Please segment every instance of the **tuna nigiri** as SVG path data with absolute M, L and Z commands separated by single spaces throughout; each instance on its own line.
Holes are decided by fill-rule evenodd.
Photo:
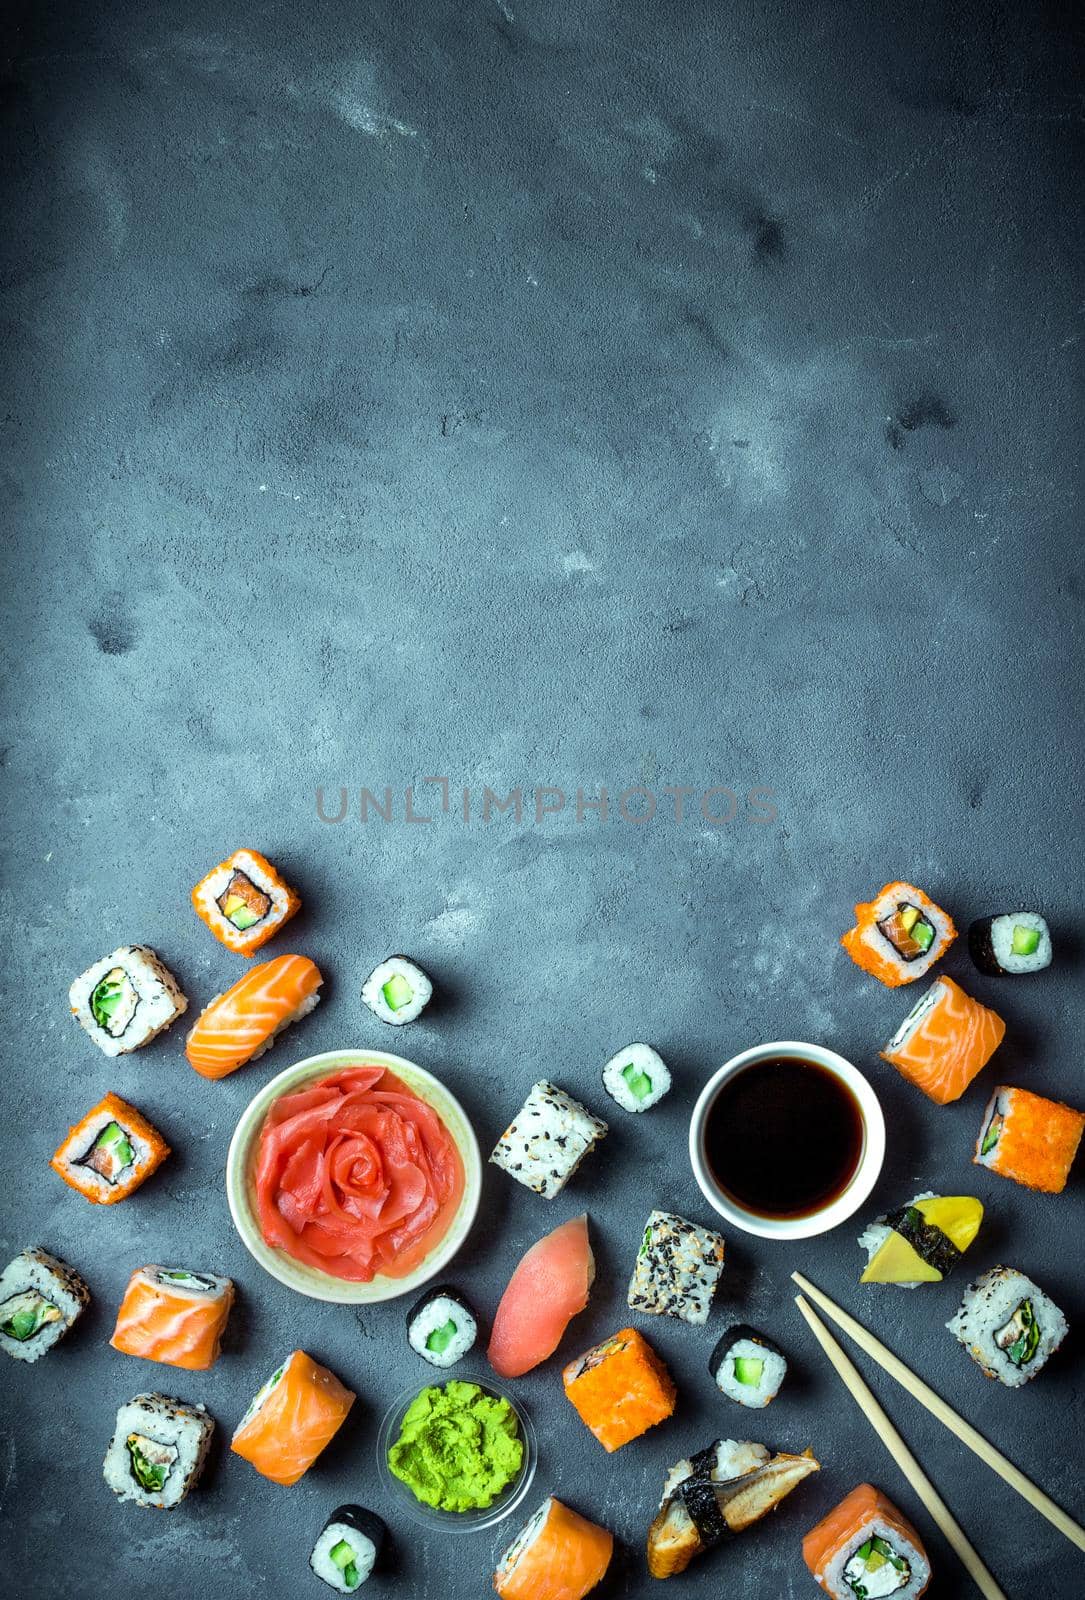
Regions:
M 545 1501 L 502 1556 L 492 1583 L 501 1600 L 581 1600 L 599 1583 L 607 1570 L 613 1550 L 612 1533 L 585 1519 L 551 1496 Z
M 133 1271 L 120 1307 L 111 1341 L 112 1347 L 127 1354 L 190 1370 L 205 1370 L 213 1365 L 220 1352 L 221 1338 L 235 1296 L 231 1279 L 179 1269 L 150 1265 Z
M 213 1000 L 198 1018 L 186 1042 L 186 1056 L 197 1073 L 209 1079 L 222 1078 L 270 1048 L 277 1034 L 313 1009 L 319 1001 L 318 990 L 324 979 L 313 961 L 298 955 L 283 955 L 254 967 L 227 991 Z
M 315 1362 L 303 1351 L 295 1350 L 256 1395 L 231 1439 L 231 1450 L 248 1460 L 262 1475 L 284 1486 L 297 1482 L 335 1434 L 347 1416 L 356 1396 L 328 1369 Z
M 589 1242 L 586 1213 L 554 1229 L 525 1253 L 515 1270 L 495 1313 L 488 1351 L 489 1364 L 504 1378 L 519 1377 L 549 1357 L 556 1349 L 572 1317 L 585 1308 L 595 1273 L 594 1258 Z
M 994 1011 L 971 998 L 950 977 L 942 976 L 919 1000 L 881 1055 L 936 1103 L 944 1105 L 958 1099 L 1000 1045 L 1005 1033 L 1005 1021 Z

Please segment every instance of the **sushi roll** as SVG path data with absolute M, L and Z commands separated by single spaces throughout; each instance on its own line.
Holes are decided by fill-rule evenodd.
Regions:
M 212 1000 L 198 1018 L 186 1041 L 186 1056 L 191 1066 L 204 1078 L 220 1079 L 267 1052 L 283 1030 L 312 1011 L 318 1003 L 323 976 L 311 959 L 296 955 L 283 955 L 253 967 L 226 992 Z
M 423 970 L 403 955 L 392 955 L 380 963 L 365 981 L 361 992 L 363 1001 L 381 1021 L 394 1026 L 402 1026 L 418 1018 L 432 997 L 432 982 Z
M 972 1161 L 1033 1190 L 1059 1194 L 1064 1189 L 1085 1128 L 1085 1115 L 1067 1105 L 1018 1088 L 1003 1085 L 996 1088 L 986 1108 Z
M 380 1517 L 363 1507 L 348 1504 L 338 1507 L 328 1518 L 312 1550 L 309 1565 L 315 1576 L 338 1593 L 351 1594 L 366 1582 L 380 1556 L 386 1536 L 385 1525 Z
M 500 1600 L 581 1600 L 601 1581 L 610 1563 L 614 1544 L 612 1533 L 582 1517 L 553 1497 L 547 1498 L 501 1556 L 492 1584 Z
M 427 1292 L 412 1308 L 407 1316 L 408 1342 L 414 1351 L 433 1366 L 440 1368 L 452 1367 L 475 1346 L 478 1330 L 475 1314 L 463 1296 L 451 1286 L 441 1285 Z
M 818 1583 L 835 1600 L 916 1600 L 926 1590 L 931 1574 L 930 1563 L 916 1530 L 884 1494 L 869 1484 L 860 1484 L 803 1538 L 803 1559 Z
M 167 1028 L 187 1009 L 188 1001 L 175 978 L 153 950 L 144 946 L 122 946 L 93 964 L 72 982 L 69 992 L 70 1008 L 77 1021 L 104 1054 L 113 1058 L 140 1049 Z
M 608 1131 L 607 1124 L 557 1086 L 545 1080 L 534 1084 L 523 1106 L 495 1146 L 489 1160 L 526 1187 L 548 1198 L 557 1196 L 585 1158 Z
M 41 1248 L 29 1248 L 13 1259 L 0 1275 L 0 1348 L 15 1360 L 32 1363 L 44 1356 L 64 1337 L 91 1300 L 87 1285 L 75 1270 Z
M 670 1417 L 675 1407 L 678 1392 L 663 1361 L 636 1329 L 626 1328 L 586 1352 L 563 1369 L 564 1392 L 581 1418 L 609 1454 Z
M 783 1352 L 771 1341 L 750 1326 L 739 1324 L 728 1330 L 716 1344 L 709 1361 L 709 1372 L 721 1392 L 729 1398 L 750 1409 L 764 1408 L 775 1398 L 786 1376 L 787 1362 Z
M 294 1351 L 255 1395 L 231 1439 L 231 1450 L 250 1462 L 260 1474 L 281 1485 L 292 1485 L 301 1478 L 342 1425 L 356 1397 L 330 1370 L 320 1365 L 302 1350 Z
M 648 1218 L 627 1294 L 627 1302 L 631 1309 L 655 1315 L 670 1315 L 695 1325 L 703 1325 L 707 1320 L 713 1297 L 724 1265 L 725 1241 L 721 1235 L 673 1214 L 654 1209 Z
M 868 1226 L 857 1242 L 867 1251 L 868 1263 L 860 1282 L 891 1284 L 911 1288 L 925 1282 L 939 1282 L 951 1272 L 976 1237 L 985 1210 L 980 1200 L 967 1196 L 936 1196 L 928 1192 L 916 1196 L 905 1206 L 884 1215 Z
M 968 940 L 970 954 L 975 965 L 981 972 L 993 976 L 1030 974 L 1046 968 L 1052 960 L 1052 944 L 1048 924 L 1041 914 L 1026 911 L 988 917 L 973 922 L 969 929 Z
M 50 1165 L 67 1184 L 93 1203 L 109 1205 L 122 1201 L 147 1179 L 170 1153 L 170 1148 L 152 1124 L 135 1108 L 111 1092 L 73 1126 L 51 1159 Z
M 878 1054 L 937 1104 L 944 1105 L 957 1100 L 990 1059 L 1005 1036 L 1005 1022 L 996 1012 L 971 998 L 950 978 L 942 975 L 918 1001 L 886 1047 Z
M 204 1463 L 215 1423 L 202 1405 L 194 1406 L 153 1391 L 137 1395 L 118 1410 L 115 1430 L 103 1464 L 103 1476 L 118 1499 L 157 1509 L 171 1509 L 182 1501 L 196 1482 Z
M 855 905 L 856 925 L 843 936 L 841 943 L 855 964 L 890 988 L 911 983 L 922 977 L 947 951 L 957 932 L 952 919 L 921 890 L 905 882 L 894 881 L 885 885 L 873 901 Z
M 134 1270 L 129 1280 L 110 1342 L 114 1349 L 131 1355 L 188 1370 L 205 1370 L 211 1367 L 220 1355 L 222 1335 L 234 1300 L 234 1285 L 229 1278 L 179 1268 L 150 1265 Z
M 301 906 L 300 897 L 280 876 L 273 865 L 260 852 L 240 848 L 211 870 L 192 890 L 191 899 L 197 914 L 219 941 L 233 952 L 250 957 L 279 932 Z
M 633 1043 L 613 1056 L 603 1069 L 603 1086 L 623 1111 L 639 1113 L 654 1107 L 672 1087 L 670 1073 L 662 1059 L 654 1049 L 644 1043 Z
M 999 1266 L 983 1274 L 968 1290 L 957 1313 L 946 1325 L 987 1377 L 996 1379 L 1007 1387 L 1020 1387 L 1037 1375 L 1059 1347 L 1069 1328 L 1063 1312 L 1023 1273 Z

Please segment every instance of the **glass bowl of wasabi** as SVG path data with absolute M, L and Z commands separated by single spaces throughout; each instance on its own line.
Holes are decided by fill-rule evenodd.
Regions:
M 412 1520 L 434 1530 L 474 1532 L 492 1528 L 521 1504 L 531 1487 L 537 1464 L 537 1443 L 530 1419 L 518 1401 L 491 1380 L 473 1373 L 410 1388 L 395 1399 L 382 1419 L 375 1448 L 382 1488 Z

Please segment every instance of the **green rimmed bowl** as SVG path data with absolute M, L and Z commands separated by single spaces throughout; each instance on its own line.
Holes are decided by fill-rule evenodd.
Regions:
M 467 1115 L 454 1095 L 431 1073 L 402 1057 L 377 1049 L 327 1051 L 300 1061 L 271 1079 L 248 1104 L 233 1134 L 226 1162 L 226 1191 L 230 1212 L 243 1245 L 270 1276 L 297 1292 L 315 1299 L 341 1304 L 372 1304 L 414 1293 L 446 1266 L 463 1244 L 477 1215 L 481 1192 L 482 1164 L 478 1143 Z M 464 1191 L 457 1214 L 434 1250 L 409 1274 L 395 1279 L 378 1275 L 369 1283 L 348 1281 L 306 1265 L 264 1241 L 258 1217 L 254 1179 L 260 1132 L 273 1101 L 334 1073 L 365 1064 L 385 1067 L 435 1110 L 457 1146 L 464 1166 Z

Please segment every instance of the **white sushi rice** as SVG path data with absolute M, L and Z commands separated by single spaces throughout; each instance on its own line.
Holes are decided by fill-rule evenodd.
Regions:
M 1035 972 L 1046 968 L 1052 960 L 1052 945 L 1049 929 L 1044 917 L 1037 913 L 1025 911 L 994 917 L 990 930 L 990 939 L 995 958 L 1004 973 L 1017 975 Z M 1030 955 L 1014 954 L 1012 945 L 1015 928 L 1023 928 L 1040 934 L 1038 948 Z
M 75 1130 L 58 1150 L 55 1159 L 68 1168 L 79 1167 L 81 1185 L 85 1179 L 104 1194 L 110 1194 L 116 1185 L 85 1162 L 103 1129 L 115 1121 L 121 1127 L 133 1151 L 133 1160 L 123 1173 L 139 1172 L 151 1157 L 150 1147 L 137 1131 L 124 1121 L 124 1116 L 107 1108 L 102 1110 Z
M 87 1285 L 73 1269 L 41 1248 L 30 1248 L 13 1259 L 0 1275 L 0 1349 L 16 1360 L 32 1364 L 49 1352 L 69 1330 L 91 1299 Z M 40 1325 L 24 1339 L 14 1336 L 20 1322 L 28 1318 L 39 1321 Z
M 967 1290 L 960 1308 L 947 1326 L 986 1375 L 1009 1387 L 1020 1387 L 1036 1376 L 1062 1342 L 1069 1328 L 1062 1310 L 1030 1279 L 1019 1271 L 1000 1266 L 987 1271 Z M 1040 1335 L 1032 1358 L 1015 1360 L 1011 1354 L 1022 1326 L 1014 1319 L 1019 1308 L 1028 1303 Z
M 151 1391 L 136 1396 L 118 1410 L 116 1425 L 103 1465 L 104 1479 L 119 1499 L 158 1509 L 171 1509 L 184 1499 L 201 1472 L 215 1424 L 213 1419 L 202 1406 L 194 1406 Z M 164 1472 L 161 1488 L 146 1488 L 136 1476 L 136 1450 Z
M 660 1501 L 661 1509 L 672 1496 L 676 1488 L 696 1471 L 703 1470 L 704 1459 L 709 1458 L 709 1477 L 716 1483 L 727 1483 L 753 1473 L 770 1460 L 771 1453 L 765 1445 L 748 1441 L 717 1440 L 705 1451 L 692 1458 L 684 1458 L 670 1469 L 665 1480 Z
M 502 1135 L 489 1160 L 526 1187 L 550 1199 L 559 1194 L 585 1157 L 608 1132 L 607 1124 L 557 1086 L 544 1080 L 533 1086 L 522 1108 Z
M 858 1238 L 859 1246 L 866 1251 L 868 1264 L 882 1247 L 893 1231 L 883 1218 L 878 1218 L 867 1226 L 863 1233 Z M 916 1206 L 920 1201 L 936 1198 L 934 1192 L 926 1191 L 916 1195 L 908 1202 L 908 1206 Z M 913 1288 L 919 1287 L 918 1281 L 908 1282 L 894 1282 L 894 1287 Z
M 364 1584 L 371 1574 L 379 1552 L 374 1541 L 351 1524 L 344 1522 L 328 1523 L 318 1538 L 310 1556 L 309 1564 L 314 1574 L 330 1587 L 341 1593 L 353 1593 Z M 353 1554 L 352 1563 L 358 1573 L 356 1581 L 348 1582 L 343 1568 L 333 1559 L 330 1552 L 342 1543 L 348 1544 Z
M 940 1001 L 946 986 L 940 977 L 917 1001 L 898 1028 L 886 1049 L 887 1053 L 891 1053 L 906 1045 L 928 1015 Z
M 107 1057 L 113 1058 L 140 1049 L 173 1023 L 187 1009 L 188 1001 L 175 977 L 151 948 L 140 946 L 122 946 L 93 964 L 75 979 L 69 990 L 70 1009 L 80 1025 Z M 107 1014 L 100 997 L 97 1017 L 91 1002 L 103 979 L 113 972 L 120 973 Z
M 881 894 L 873 903 L 874 916 L 870 924 L 863 926 L 859 933 L 859 942 L 867 946 L 880 957 L 890 959 L 898 969 L 903 981 L 909 983 L 923 977 L 945 952 L 951 939 L 951 919 L 935 905 L 923 903 L 912 885 L 899 884 L 890 886 L 890 892 Z M 923 917 L 932 924 L 935 931 L 930 948 L 923 954 L 912 960 L 905 960 L 877 924 L 891 916 L 903 904 L 915 905 Z
M 725 1242 L 721 1235 L 673 1214 L 654 1209 L 648 1218 L 627 1294 L 627 1302 L 631 1309 L 658 1315 L 667 1314 L 695 1325 L 705 1324 L 724 1264 Z
M 431 980 L 421 968 L 403 955 L 392 955 L 380 963 L 365 981 L 362 990 L 362 1000 L 380 1020 L 394 1026 L 402 1026 L 416 1019 L 431 999 L 433 990 Z
M 462 1300 L 451 1295 L 435 1294 L 418 1307 L 409 1319 L 408 1338 L 411 1348 L 434 1367 L 449 1368 L 460 1360 L 473 1348 L 477 1338 L 477 1324 L 474 1316 Z M 455 1325 L 455 1331 L 443 1349 L 439 1351 L 427 1348 L 427 1341 L 435 1334 L 446 1328 L 450 1322 Z
M 855 1583 L 859 1583 L 868 1600 L 913 1600 L 923 1592 L 929 1582 L 930 1568 L 922 1553 L 896 1528 L 876 1515 L 867 1519 L 844 1548 L 837 1552 L 826 1565 L 818 1580 L 835 1600 L 856 1600 Z M 883 1539 L 898 1559 L 906 1563 L 908 1570 L 905 1575 L 888 1559 L 871 1571 L 857 1554 L 867 1541 L 876 1537 Z
M 727 1351 L 714 1373 L 716 1385 L 724 1395 L 747 1408 L 758 1409 L 766 1407 L 777 1395 L 786 1375 L 787 1367 L 786 1358 L 780 1353 L 752 1339 L 742 1338 L 736 1340 Z M 743 1359 L 762 1362 L 760 1378 L 753 1384 L 740 1381 L 736 1373 L 736 1362 Z
M 270 938 L 269 928 L 273 930 L 283 925 L 291 915 L 291 891 L 270 879 L 262 866 L 248 850 L 242 849 L 236 851 L 210 873 L 192 892 L 192 900 L 198 912 L 206 917 L 218 938 L 239 953 L 245 954 L 249 948 L 257 949 Z M 260 893 L 271 901 L 270 909 L 249 929 L 239 929 L 223 912 L 218 903 L 225 893 L 236 871 L 242 872 Z
M 604 1088 L 623 1110 L 633 1113 L 640 1113 L 653 1107 L 662 1099 L 671 1087 L 670 1073 L 662 1059 L 653 1048 L 643 1043 L 632 1043 L 617 1053 L 605 1065 L 602 1075 Z

